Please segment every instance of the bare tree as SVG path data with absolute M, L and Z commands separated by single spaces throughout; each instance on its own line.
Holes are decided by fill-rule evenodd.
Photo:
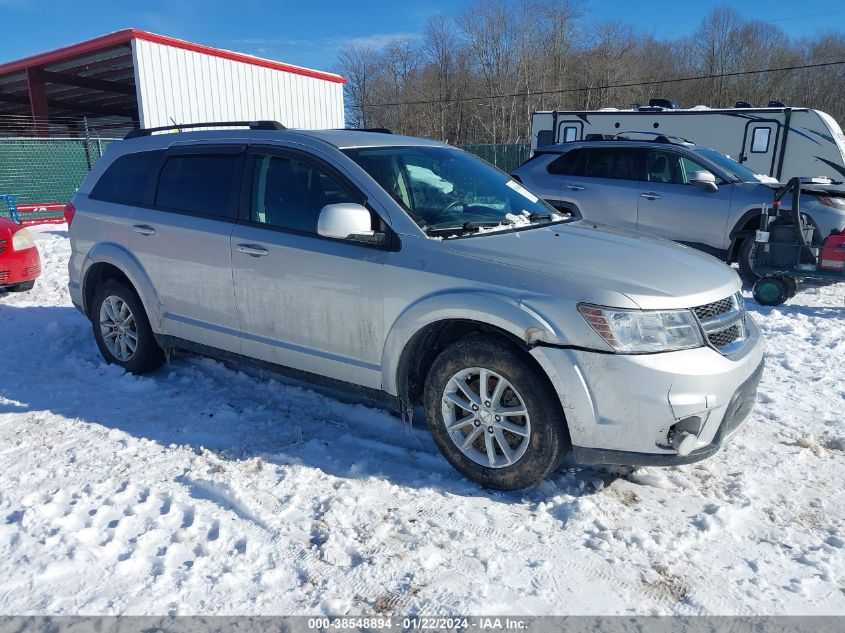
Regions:
M 458 40 L 453 27 L 447 18 L 441 14 L 429 19 L 425 32 L 423 51 L 427 62 L 431 69 L 435 93 L 437 100 L 435 111 L 435 127 L 437 139 L 449 140 L 450 131 L 447 126 L 447 110 L 457 87 L 456 83 L 458 66 L 457 59 Z
M 375 80 L 378 69 L 379 54 L 373 47 L 357 45 L 347 45 L 340 50 L 338 57 L 338 72 L 348 79 L 345 88 L 346 114 L 347 124 L 353 127 L 366 127 L 370 125 L 368 116 L 371 92 L 371 87 Z
M 382 126 L 406 133 L 428 136 L 456 144 L 526 142 L 530 136 L 530 113 L 540 109 L 626 107 L 659 96 L 679 101 L 683 105 L 731 106 L 737 99 L 764 106 L 771 100 L 820 109 L 843 121 L 845 109 L 839 86 L 845 85 L 845 65 L 791 71 L 756 73 L 750 71 L 845 59 L 845 33 L 836 31 L 798 40 L 789 37 L 778 25 L 747 19 L 728 5 L 714 8 L 691 36 L 670 41 L 639 33 L 619 21 L 590 21 L 582 0 L 478 0 L 453 19 L 442 15 L 431 18 L 419 40 L 392 40 L 379 50 L 351 45 L 340 50 L 338 71 L 347 77 L 346 94 L 348 124 L 356 126 Z M 665 79 L 705 77 L 657 84 Z

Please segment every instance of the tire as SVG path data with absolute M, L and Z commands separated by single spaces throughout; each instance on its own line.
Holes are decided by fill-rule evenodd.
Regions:
M 107 362 L 121 366 L 127 371 L 136 374 L 145 374 L 158 369 L 164 362 L 165 358 L 163 352 L 156 342 L 143 306 L 135 290 L 121 281 L 109 280 L 96 289 L 90 312 L 95 340 L 102 355 Z M 108 313 L 115 310 L 115 306 L 126 306 L 131 319 L 127 316 L 122 317 L 123 330 L 118 337 L 109 336 L 111 343 L 106 341 L 107 332 L 112 334 L 121 327 L 117 322 L 109 319 Z M 117 343 L 122 338 L 125 343 L 125 348 Z M 133 330 L 135 348 L 131 350 Z
M 800 289 L 800 287 L 797 279 L 793 277 L 781 277 L 782 281 L 786 284 L 788 291 L 788 299 L 793 298 L 797 294 Z
M 755 241 L 750 237 L 742 240 L 737 250 L 737 260 L 739 268 L 739 274 L 743 281 L 749 284 L 754 284 L 761 276 L 754 272 L 751 265 L 751 260 L 753 248 Z
M 10 292 L 24 292 L 32 290 L 34 287 L 36 281 L 32 280 L 7 287 L 6 290 Z
M 559 467 L 570 446 L 569 436 L 561 404 L 546 375 L 519 348 L 498 337 L 472 336 L 458 342 L 446 349 L 435 360 L 426 379 L 424 399 L 429 429 L 437 446 L 450 464 L 466 477 L 486 487 L 504 490 L 516 490 L 525 488 L 548 476 Z M 487 372 L 487 400 L 479 394 L 480 369 Z M 505 406 L 514 410 L 521 405 L 527 416 L 513 414 L 499 416 Z M 470 398 L 455 382 L 458 376 L 472 393 Z M 475 439 L 465 451 L 459 447 L 471 434 Z M 468 407 L 475 406 L 476 410 L 460 408 L 455 398 Z M 495 398 L 501 379 L 505 381 L 499 394 Z M 457 422 L 452 431 L 447 430 L 447 425 Z M 503 450 L 502 441 L 508 445 L 508 453 Z M 493 466 L 489 450 L 493 447 Z
M 775 306 L 783 304 L 789 297 L 789 287 L 782 277 L 767 276 L 760 279 L 754 284 L 753 291 L 753 296 L 758 303 L 765 306 Z

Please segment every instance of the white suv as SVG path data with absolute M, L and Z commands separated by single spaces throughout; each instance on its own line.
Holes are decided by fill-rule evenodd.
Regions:
M 422 404 L 437 445 L 454 468 L 483 485 L 506 489 L 523 488 L 551 473 L 569 450 L 580 463 L 670 465 L 711 456 L 749 414 L 763 367 L 760 331 L 744 310 L 737 274 L 710 257 L 669 242 L 566 219 L 505 174 L 460 150 L 436 142 L 375 132 L 286 130 L 276 123 L 259 122 L 225 130 L 175 133 L 145 130 L 112 144 L 72 200 L 70 291 L 74 304 L 92 320 L 94 337 L 105 359 L 136 373 L 154 371 L 165 361 L 165 350 L 177 348 L 241 362 L 266 364 L 323 386 L 349 389 L 407 414 Z

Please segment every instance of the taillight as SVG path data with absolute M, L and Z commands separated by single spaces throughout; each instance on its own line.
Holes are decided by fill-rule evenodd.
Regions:
M 64 218 L 69 227 L 74 219 L 75 213 L 75 209 L 71 202 L 65 205 L 63 212 Z

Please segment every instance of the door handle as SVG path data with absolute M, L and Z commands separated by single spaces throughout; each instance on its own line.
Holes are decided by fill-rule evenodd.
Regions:
M 566 188 L 570 190 L 571 191 L 581 191 L 585 189 L 585 187 L 581 185 L 571 184 L 570 185 L 566 185 Z
M 262 247 L 256 245 L 248 244 L 238 244 L 238 251 L 249 255 L 253 257 L 260 257 L 265 256 L 269 254 L 268 250 Z
M 655 200 L 660 199 L 663 197 L 658 194 L 653 192 L 647 192 L 645 193 L 641 193 L 640 196 L 649 200 Z
M 155 232 L 155 228 L 151 226 L 147 225 L 133 225 L 133 231 L 142 235 L 147 236 L 153 235 Z

